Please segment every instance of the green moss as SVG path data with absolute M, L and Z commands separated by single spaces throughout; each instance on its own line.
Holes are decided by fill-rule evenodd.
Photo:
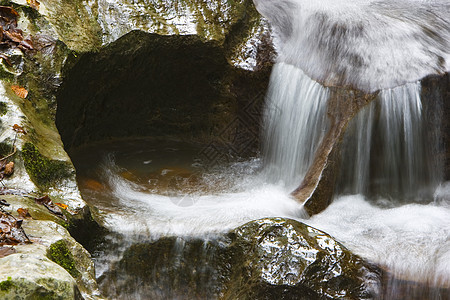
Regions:
M 3 157 L 9 154 L 13 151 L 13 147 L 9 144 L 5 142 L 0 142 L 0 157 Z
M 2 116 L 6 114 L 7 112 L 7 106 L 5 102 L 0 102 L 0 116 Z
M 75 278 L 80 275 L 79 271 L 76 269 L 75 264 L 72 253 L 69 250 L 65 241 L 61 240 L 56 242 L 51 245 L 47 252 L 47 257 L 51 260 L 58 264 L 66 270 L 71 276 Z
M 11 277 L 8 277 L 7 280 L 0 282 L 0 290 L 3 291 L 9 291 L 14 285 L 11 279 Z
M 0 64 L 0 79 L 4 80 L 8 82 L 12 82 L 15 77 L 15 74 L 2 64 Z
M 70 170 L 70 165 L 68 162 L 53 160 L 51 160 L 41 154 L 35 146 L 31 143 L 27 142 L 23 147 L 22 151 L 22 155 L 27 173 L 31 176 L 30 177 L 35 184 L 42 189 L 47 189 L 59 181 L 63 179 L 68 178 L 72 175 Z

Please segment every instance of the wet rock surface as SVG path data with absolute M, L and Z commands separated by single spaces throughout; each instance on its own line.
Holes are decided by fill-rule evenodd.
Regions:
M 450 98 L 450 74 L 446 73 L 445 75 L 439 76 L 430 76 L 421 80 L 422 88 L 422 97 L 425 99 L 426 115 L 437 115 L 442 121 L 439 123 L 428 124 L 432 129 L 428 133 L 431 139 L 440 139 L 437 160 L 437 164 L 444 164 L 443 174 L 439 174 L 446 181 L 450 180 Z M 437 166 L 432 166 L 433 170 L 440 170 L 441 165 Z
M 51 221 L 24 220 L 23 227 L 32 242 L 31 244 L 14 246 L 15 252 L 4 257 L 0 261 L 0 296 L 5 299 L 98 299 L 97 285 L 95 280 L 94 267 L 88 252 L 72 238 L 66 229 Z M 71 267 L 77 272 L 69 272 Z M 64 243 L 64 247 L 59 246 Z
M 234 267 L 230 268 L 230 277 L 237 281 L 231 281 L 224 294 L 226 298 L 232 299 L 236 297 L 264 299 L 280 298 L 285 299 L 372 299 L 378 296 L 380 288 L 380 274 L 378 269 L 356 256 L 350 253 L 347 249 L 325 233 L 321 231 L 296 221 L 277 218 L 254 221 L 240 227 L 230 234 L 232 242 L 230 248 L 233 254 Z
M 214 143 L 231 146 L 233 154 L 244 156 L 258 148 L 262 106 L 270 72 L 270 65 L 254 72 L 233 68 L 227 61 L 224 48 L 216 42 L 204 42 L 197 36 L 163 36 L 134 31 L 113 43 L 99 52 L 84 55 L 68 73 L 58 96 L 57 124 L 67 149 L 91 142 L 118 137 L 142 136 L 153 137 L 168 137 L 177 139 L 195 141 L 205 144 Z
M 231 299 L 376 299 L 381 291 L 381 271 L 352 253 L 324 232 L 293 220 L 277 218 L 267 218 L 248 223 L 234 230 L 222 238 L 207 241 L 178 238 L 163 238 L 155 242 L 135 244 L 127 249 L 122 258 L 109 273 L 105 274 L 100 284 L 104 293 L 124 298 L 130 297 L 135 292 L 150 297 L 178 297 L 190 299 L 214 298 Z

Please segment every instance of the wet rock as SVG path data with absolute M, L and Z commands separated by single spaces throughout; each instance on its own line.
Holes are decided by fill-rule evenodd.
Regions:
M 220 290 L 220 271 L 218 258 L 219 246 L 216 242 L 208 242 L 198 239 L 188 239 L 172 237 L 166 237 L 154 242 L 133 244 L 125 252 L 122 258 L 113 268 L 99 278 L 99 283 L 102 293 L 113 298 L 124 299 L 137 294 L 146 299 L 212 299 L 217 298 Z
M 225 0 L 213 1 L 194 1 L 190 0 L 176 1 L 148 1 L 144 0 L 132 1 L 123 0 L 119 1 L 99 0 L 97 4 L 98 20 L 103 32 L 103 43 L 110 43 L 133 30 L 137 30 L 160 35 L 195 35 L 204 41 L 215 41 L 222 45 L 226 48 L 227 58 L 233 65 L 248 69 L 257 68 L 259 56 L 264 53 L 263 48 L 266 42 L 271 43 L 271 36 L 268 24 L 257 12 L 252 2 L 248 0 L 234 1 Z
M 230 234 L 231 239 L 230 252 L 231 256 L 230 279 L 224 292 L 224 298 L 231 299 L 237 298 L 271 299 L 279 298 L 286 299 L 374 299 L 380 292 L 380 270 L 353 254 L 327 234 L 297 221 L 277 218 L 253 221 L 238 228 Z
M 54 299 L 97 299 L 99 295 L 95 279 L 94 267 L 88 252 L 70 236 L 66 229 L 56 223 L 49 221 L 25 220 L 22 225 L 33 243 L 28 245 L 15 245 L 16 252 L 5 257 L 0 260 L 0 295 L 2 299 L 13 299 L 17 297 L 27 299 L 41 299 L 45 298 Z M 73 270 L 69 269 L 71 262 Z M 65 247 L 60 247 L 61 243 Z
M 434 173 L 439 172 L 443 173 L 438 175 L 445 181 L 450 180 L 450 74 L 448 73 L 442 76 L 431 76 L 424 78 L 421 82 L 422 88 L 422 92 L 421 96 L 424 100 L 426 114 L 430 120 L 439 120 L 426 125 L 431 129 L 427 133 L 432 141 L 433 140 L 438 139 L 439 148 L 435 151 L 438 155 L 433 166 L 430 167 Z
M 277 218 L 268 218 L 250 222 L 234 230 L 222 238 L 207 240 L 180 238 L 163 238 L 155 242 L 135 244 L 128 248 L 121 259 L 109 273 L 105 274 L 100 283 L 104 292 L 119 298 L 123 298 L 136 292 L 147 297 L 186 297 L 190 299 L 218 298 L 225 299 L 372 299 L 377 298 L 381 291 L 381 271 L 349 251 L 326 233 L 293 220 Z

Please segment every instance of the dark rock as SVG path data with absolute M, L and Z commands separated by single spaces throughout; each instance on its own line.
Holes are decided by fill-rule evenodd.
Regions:
M 296 221 L 277 218 L 254 221 L 240 227 L 230 234 L 231 240 L 229 251 L 232 264 L 229 273 L 230 279 L 224 294 L 227 299 L 245 298 L 250 299 L 370 299 L 376 298 L 380 290 L 380 273 L 378 269 L 350 252 L 342 245 L 333 239 L 326 233 Z
M 219 269 L 220 247 L 216 242 L 208 242 L 198 239 L 187 239 L 172 237 L 166 237 L 154 242 L 135 244 L 128 248 L 125 252 L 122 259 L 106 274 L 98 279 L 102 293 L 116 299 L 128 299 L 137 294 L 144 299 L 216 299 L 220 290 L 219 277 L 220 267 Z
M 434 120 L 434 122 L 427 125 L 427 127 L 431 129 L 427 133 L 431 140 L 439 139 L 439 148 L 434 151 L 438 153 L 434 165 L 430 166 L 434 174 L 435 173 L 442 173 L 437 175 L 445 181 L 450 180 L 450 74 L 448 73 L 442 76 L 428 76 L 421 81 L 422 88 L 422 92 L 421 96 L 425 107 L 425 112 L 429 120 Z
M 370 299 L 377 298 L 381 290 L 381 271 L 350 252 L 324 232 L 293 220 L 277 218 L 267 218 L 247 223 L 219 239 L 207 241 L 197 239 L 163 238 L 155 242 L 136 244 L 127 249 L 122 258 L 100 282 L 102 291 L 106 294 L 121 298 L 137 293 L 145 298 L 173 298 L 200 299 L 211 298 L 234 299 Z
M 257 149 L 259 130 L 259 115 L 254 116 L 254 110 L 259 111 L 262 105 L 270 73 L 270 66 L 262 67 L 257 73 L 234 68 L 227 61 L 224 47 L 215 42 L 204 42 L 197 36 L 162 36 L 134 31 L 96 53 L 83 55 L 67 73 L 57 99 L 58 105 L 56 122 L 66 149 L 95 141 L 117 137 L 161 137 L 195 141 L 204 143 L 217 142 L 222 145 L 240 145 L 241 139 L 254 141 L 247 148 Z

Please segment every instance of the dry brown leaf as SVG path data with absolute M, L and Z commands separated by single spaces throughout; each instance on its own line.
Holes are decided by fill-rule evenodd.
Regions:
M 28 243 L 30 242 L 23 229 L 21 226 L 22 224 L 22 220 L 18 220 L 8 213 L 0 210 L 0 246 L 7 245 L 15 245 L 23 243 Z
M 83 181 L 83 185 L 87 187 L 88 189 L 97 191 L 101 191 L 105 189 L 105 187 L 99 182 L 95 180 L 91 179 L 87 179 Z
M 14 124 L 12 128 L 13 128 L 13 130 L 19 133 L 26 134 L 27 134 L 26 130 L 22 127 L 17 124 Z
M 33 44 L 31 40 L 29 39 L 25 39 L 21 41 L 19 47 L 22 46 L 25 48 L 29 49 L 30 50 L 34 50 Z
M 0 53 L 0 59 L 2 59 L 8 66 L 12 66 L 12 64 L 8 57 L 5 55 Z
M 40 3 L 36 0 L 27 0 L 28 5 L 34 9 L 37 10 L 39 10 Z
M 13 9 L 12 7 L 8 6 L 0 6 L 0 16 L 9 20 L 14 19 L 15 19 L 20 16 L 19 15 L 18 12 Z
M 6 32 L 6 29 L 3 33 L 6 38 L 16 43 L 21 43 L 24 39 L 22 30 L 15 28 L 12 25 Z
M 10 162 L 6 164 L 3 172 L 6 176 L 11 176 L 13 174 L 14 170 L 14 162 Z
M 12 87 L 11 85 L 11 89 L 15 92 L 14 93 L 21 98 L 26 98 L 28 94 L 28 91 L 24 88 L 17 85 L 13 85 Z
M 48 195 L 46 195 L 44 196 L 39 198 L 35 198 L 36 203 L 43 205 L 52 213 L 57 216 L 67 221 L 67 219 L 64 215 L 59 207 L 53 203 L 53 202 Z
M 24 219 L 28 219 L 32 218 L 32 217 L 29 212 L 28 209 L 24 208 L 19 208 L 18 210 L 17 208 L 17 213 L 18 213 L 20 218 Z

